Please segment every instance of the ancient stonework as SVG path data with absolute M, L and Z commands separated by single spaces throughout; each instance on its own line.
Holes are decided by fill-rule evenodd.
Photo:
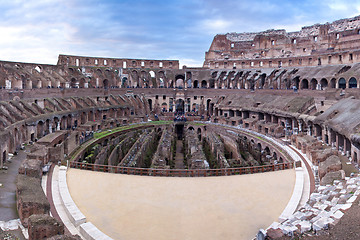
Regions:
M 64 233 L 64 224 L 61 222 L 48 215 L 44 214 L 38 215 L 40 214 L 35 214 L 31 216 L 30 215 L 28 222 L 28 226 L 29 240 L 34 240 L 47 239 L 54 236 L 59 235 L 63 235 Z

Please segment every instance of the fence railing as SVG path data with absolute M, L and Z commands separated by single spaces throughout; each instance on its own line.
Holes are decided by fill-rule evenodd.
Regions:
M 115 166 L 103 165 L 87 163 L 77 162 L 69 162 L 69 167 L 73 168 L 80 169 L 103 172 L 116 173 L 132 175 L 149 176 L 179 177 L 202 177 L 217 176 L 240 175 L 258 173 L 268 172 L 289 169 L 295 167 L 293 162 L 269 165 L 236 168 L 209 169 L 164 169 L 142 168 L 127 167 Z

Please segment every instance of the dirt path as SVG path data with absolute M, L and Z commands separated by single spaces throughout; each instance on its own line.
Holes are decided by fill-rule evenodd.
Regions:
M 19 218 L 16 207 L 16 200 L 15 196 L 16 186 L 16 178 L 18 174 L 18 169 L 22 162 L 26 158 L 26 154 L 22 149 L 18 154 L 11 159 L 11 162 L 6 162 L 4 165 L 8 167 L 8 170 L 0 170 L 0 182 L 2 185 L 0 188 L 0 221 L 7 221 Z

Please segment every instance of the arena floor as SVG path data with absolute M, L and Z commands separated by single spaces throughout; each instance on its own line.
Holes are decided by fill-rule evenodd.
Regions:
M 223 239 L 252 239 L 260 228 L 267 228 L 272 222 L 276 221 L 286 206 L 291 197 L 295 182 L 295 173 L 293 169 L 274 172 L 238 176 L 186 178 L 149 177 L 104 173 L 73 169 L 68 169 L 67 176 L 69 190 L 74 201 L 87 219 L 112 238 L 125 240 L 174 239 L 182 240 L 187 239 L 212 239 L 216 240 Z

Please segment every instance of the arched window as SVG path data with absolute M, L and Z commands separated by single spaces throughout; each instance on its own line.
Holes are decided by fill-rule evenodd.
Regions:
M 309 84 L 307 79 L 304 79 L 302 80 L 301 89 L 308 89 L 309 88 Z
M 349 80 L 348 86 L 350 87 L 348 88 L 357 88 L 357 80 L 353 77 L 352 76 Z
M 338 88 L 340 88 L 345 89 L 346 87 L 346 80 L 344 78 L 340 78 L 338 82 Z

